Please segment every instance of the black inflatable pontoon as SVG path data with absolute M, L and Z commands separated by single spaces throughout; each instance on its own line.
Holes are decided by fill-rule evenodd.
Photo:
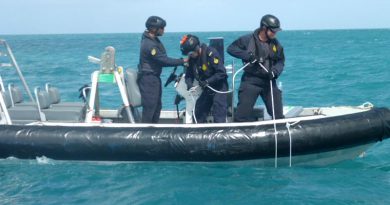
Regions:
M 390 110 L 383 108 L 375 108 L 370 110 L 353 114 L 315 119 L 289 119 L 296 124 L 291 125 L 288 120 L 279 120 L 276 124 L 277 135 L 275 138 L 274 125 L 272 121 L 251 123 L 246 124 L 240 123 L 184 125 L 158 125 L 154 126 L 139 124 L 123 126 L 113 124 L 91 126 L 63 125 L 48 124 L 44 125 L 0 125 L 0 158 L 12 157 L 29 159 L 44 156 L 52 159 L 65 160 L 141 161 L 228 161 L 262 159 L 271 159 L 289 157 L 291 152 L 292 157 L 316 154 L 352 148 L 370 144 L 380 141 L 390 136 Z

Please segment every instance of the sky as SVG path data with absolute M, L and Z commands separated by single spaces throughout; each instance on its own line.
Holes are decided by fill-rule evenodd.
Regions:
M 0 34 L 59 34 L 82 33 L 139 33 L 145 29 L 145 20 L 153 14 L 164 18 L 167 22 L 166 32 L 222 31 L 250 31 L 258 27 L 261 17 L 266 14 L 272 14 L 278 17 L 284 30 L 308 30 L 343 29 L 390 28 L 390 0 L 384 0 L 263 0 L 195 0 L 191 1 L 175 0 L 0 0 Z

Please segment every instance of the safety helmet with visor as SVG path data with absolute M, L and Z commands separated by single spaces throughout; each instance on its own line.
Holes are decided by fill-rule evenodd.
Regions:
M 200 42 L 198 37 L 194 35 L 188 34 L 183 36 L 180 42 L 180 49 L 183 55 L 189 55 L 191 51 L 192 52 L 195 52 L 199 48 Z
M 158 29 L 162 28 L 161 29 L 165 27 L 166 25 L 166 21 L 160 17 L 156 16 L 150 16 L 145 23 L 145 25 L 148 30 L 153 29 Z
M 275 33 L 282 30 L 280 27 L 280 22 L 278 18 L 273 15 L 269 14 L 263 16 L 260 22 L 260 28 L 264 28 L 264 27 L 270 30 L 274 33 Z

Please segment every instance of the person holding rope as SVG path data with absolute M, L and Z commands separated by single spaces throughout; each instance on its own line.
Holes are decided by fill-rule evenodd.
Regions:
M 187 89 L 191 90 L 195 78 L 198 81 L 200 86 L 203 88 L 203 92 L 197 101 L 195 107 L 195 118 L 198 123 L 205 123 L 212 108 L 212 115 L 215 123 L 222 123 L 226 122 L 227 112 L 227 97 L 226 92 L 228 88 L 226 69 L 221 60 L 220 55 L 216 49 L 208 46 L 205 44 L 201 44 L 198 37 L 194 35 L 189 34 L 183 36 L 179 45 L 183 55 L 188 55 L 189 61 L 189 66 L 186 71 L 185 76 L 185 81 L 187 85 Z
M 254 31 L 253 33 L 242 36 L 229 45 L 227 51 L 232 56 L 240 59 L 247 64 L 242 75 L 238 96 L 238 103 L 234 121 L 239 122 L 255 121 L 256 120 L 252 113 L 254 106 L 259 95 L 261 96 L 265 104 L 268 114 L 274 118 L 272 119 L 279 119 L 284 118 L 282 100 L 282 91 L 277 87 L 276 80 L 283 72 L 285 59 L 284 54 L 283 47 L 276 38 L 277 32 L 281 30 L 280 26 L 280 22 L 278 18 L 269 14 L 262 17 L 259 28 Z

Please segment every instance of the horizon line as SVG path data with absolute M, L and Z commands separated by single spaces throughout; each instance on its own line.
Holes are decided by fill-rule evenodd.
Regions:
M 90 35 L 95 34 L 93 35 L 112 34 L 142 34 L 144 31 L 140 32 L 114 32 L 108 33 L 104 32 L 100 33 L 92 32 L 69 33 L 15 33 L 17 34 L 3 33 L 5 34 L 0 33 L 0 35 L 14 36 L 31 35 Z M 282 31 L 292 32 L 297 31 L 321 31 L 352 30 L 389 30 L 390 28 L 386 28 L 382 27 L 383 28 L 377 27 L 379 28 L 335 28 L 315 29 L 283 29 Z M 254 30 L 255 29 L 251 30 L 246 30 L 226 31 L 222 31 L 224 30 L 218 31 L 174 31 L 164 32 L 167 33 L 205 33 L 226 32 L 250 32 Z

